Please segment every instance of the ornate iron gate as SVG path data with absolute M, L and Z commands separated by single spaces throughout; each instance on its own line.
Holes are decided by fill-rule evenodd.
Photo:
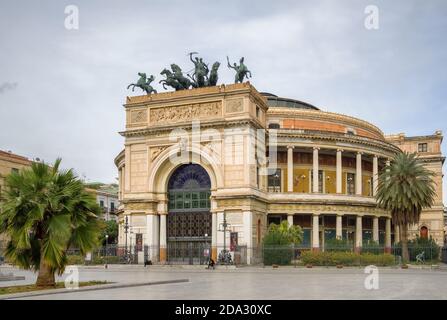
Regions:
M 169 200 L 167 222 L 167 257 L 168 263 L 179 264 L 203 264 L 207 263 L 211 252 L 211 233 L 210 190 L 211 185 L 209 176 L 202 166 L 195 164 L 181 165 L 173 174 L 169 180 L 168 189 L 168 198 Z

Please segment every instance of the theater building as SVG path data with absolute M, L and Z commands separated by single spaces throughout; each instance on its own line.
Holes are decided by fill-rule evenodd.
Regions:
M 278 223 L 284 220 L 302 227 L 304 232 L 303 249 L 324 250 L 326 242 L 336 238 L 350 239 L 355 250 L 359 251 L 366 242 L 375 241 L 388 250 L 400 238 L 389 213 L 377 207 L 374 197 L 379 173 L 399 149 L 413 151 L 421 143 L 427 144 L 419 150 L 427 165 L 436 172 L 438 198 L 435 207 L 424 212 L 419 226 L 412 226 L 412 234 L 432 235 L 441 245 L 443 241 L 442 173 L 441 132 L 425 137 L 385 136 L 381 130 L 369 122 L 346 115 L 323 111 L 316 107 L 300 101 L 259 92 L 248 83 L 244 83 L 129 97 L 125 103 L 126 127 L 121 134 L 125 139 L 124 150 L 114 159 L 119 173 L 119 245 L 143 243 L 151 260 L 166 263 L 180 261 L 184 263 L 200 263 L 209 254 L 215 259 L 224 246 L 245 263 L 257 263 L 259 247 L 270 223 Z M 125 232 L 126 220 L 132 231 Z

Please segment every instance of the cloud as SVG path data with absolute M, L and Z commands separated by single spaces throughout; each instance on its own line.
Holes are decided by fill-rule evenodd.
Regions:
M 79 30 L 64 29 L 64 4 L 46 0 L 27 4 L 27 10 L 11 1 L 1 2 L 0 19 L 0 67 L 3 79 L 14 79 L 23 90 L 11 91 L 11 82 L 1 89 L 0 106 L 9 105 L 14 108 L 0 107 L 0 119 L 4 119 L 0 133 L 0 148 L 51 161 L 61 155 L 64 166 L 74 168 L 92 180 L 112 182 L 117 175 L 113 160 L 123 147 L 123 138 L 117 133 L 125 128 L 125 113 L 122 107 L 127 95 L 138 94 L 125 89 L 128 84 L 138 79 L 137 72 L 156 75 L 155 85 L 159 92 L 165 91 L 158 83 L 162 69 L 176 62 L 185 72 L 193 67 L 186 53 L 197 50 L 207 63 L 220 62 L 219 83 L 233 83 L 234 73 L 226 67 L 226 54 L 234 62 L 244 55 L 246 65 L 253 75 L 250 80 L 258 90 L 308 102 L 325 110 L 348 114 L 374 123 L 386 133 L 404 132 L 408 135 L 430 134 L 439 128 L 447 133 L 447 92 L 444 87 L 447 77 L 443 67 L 447 61 L 447 44 L 444 38 L 447 33 L 447 2 L 433 0 L 423 6 L 416 0 L 376 1 L 380 14 L 380 30 L 366 30 L 364 26 L 365 8 L 371 1 L 257 1 L 256 4 L 230 0 L 217 2 L 191 1 L 108 1 L 106 6 L 100 3 L 79 0 Z
M 9 82 L 5 82 L 0 85 L 0 94 L 2 94 L 6 92 L 7 91 L 15 90 L 18 85 L 18 84 L 14 82 L 14 83 Z

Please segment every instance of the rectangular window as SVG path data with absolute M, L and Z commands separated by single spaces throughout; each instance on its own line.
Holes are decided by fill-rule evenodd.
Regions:
M 16 168 L 12 168 L 11 171 L 13 173 L 18 173 L 19 171 L 20 170 Z
M 323 170 L 319 170 L 318 173 L 318 191 L 319 193 L 323 193 Z M 313 186 L 312 186 L 313 182 L 313 170 L 311 170 L 311 178 L 310 182 L 312 187 L 311 187 L 311 190 L 313 190 Z
M 281 192 L 281 171 L 280 169 L 276 169 L 276 171 L 271 174 L 268 175 L 268 191 L 271 192 Z
M 418 152 L 426 152 L 428 151 L 427 147 L 427 143 L 419 143 L 418 146 Z
M 369 186 L 368 195 L 372 197 L 373 195 L 373 177 L 370 177 L 369 182 Z
M 103 208 L 104 206 L 104 201 L 102 200 L 100 200 L 100 207 Z
M 260 113 L 260 109 L 257 105 L 256 107 L 256 117 L 259 118 Z
M 353 173 L 347 173 L 347 194 L 351 194 L 349 195 L 355 194 L 355 174 Z
M 111 202 L 110 204 L 110 208 L 111 212 L 114 212 L 115 210 L 115 206 L 114 202 Z

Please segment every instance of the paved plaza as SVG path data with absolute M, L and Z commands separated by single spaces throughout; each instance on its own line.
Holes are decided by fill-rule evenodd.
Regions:
M 267 268 L 251 268 L 206 270 L 202 268 L 163 267 L 153 266 L 146 268 L 138 266 L 112 266 L 108 269 L 97 267 L 79 267 L 80 281 L 95 280 L 105 280 L 125 285 L 168 280 L 188 279 L 187 283 L 178 283 L 128 287 L 88 291 L 68 291 L 63 293 L 26 297 L 22 299 L 447 299 L 447 269 L 410 269 L 404 270 L 387 268 L 379 269 L 379 289 L 365 289 L 365 280 L 368 275 L 364 273 L 364 268 L 346 268 L 342 269 L 328 268 L 281 268 L 277 269 Z M 17 285 L 35 282 L 35 275 L 31 272 L 2 267 L 0 271 L 4 272 L 12 272 L 16 275 L 24 275 L 27 280 L 12 282 L 0 282 L 0 286 Z

